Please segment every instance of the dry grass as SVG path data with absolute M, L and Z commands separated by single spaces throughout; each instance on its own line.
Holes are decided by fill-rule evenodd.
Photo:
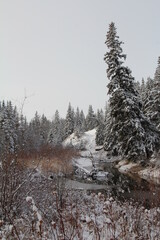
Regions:
M 57 147 L 52 148 L 48 146 L 45 146 L 38 151 L 30 152 L 29 154 L 21 153 L 19 154 L 18 161 L 19 166 L 30 169 L 36 168 L 37 167 L 41 169 L 42 171 L 47 172 L 59 173 L 60 172 L 67 174 L 71 173 L 73 169 L 72 164 L 72 159 L 77 157 L 79 156 L 79 152 L 77 152 L 77 150 L 71 148 L 67 148 Z

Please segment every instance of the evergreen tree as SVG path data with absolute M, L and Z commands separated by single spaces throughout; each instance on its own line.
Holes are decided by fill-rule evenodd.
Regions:
M 108 66 L 107 71 L 107 76 L 110 81 L 108 86 L 110 97 L 109 103 L 110 107 L 110 116 L 108 124 L 107 131 L 105 134 L 105 138 L 104 149 L 108 151 L 113 155 L 121 156 L 135 161 L 148 158 L 158 146 L 159 138 L 159 134 L 145 117 L 142 112 L 142 103 L 140 99 L 139 95 L 135 87 L 134 79 L 129 68 L 123 66 L 123 62 L 126 58 L 126 55 L 124 55 L 121 46 L 122 42 L 119 41 L 119 37 L 117 35 L 115 24 L 111 23 L 109 26 L 109 30 L 107 34 L 106 44 L 109 50 L 105 55 L 104 59 Z
M 100 111 L 98 108 L 97 113 L 97 119 L 98 125 L 96 131 L 96 137 L 95 141 L 96 139 L 96 144 L 99 145 L 103 145 L 104 141 L 104 126 L 105 128 L 104 120 L 104 116 L 102 108 Z
M 104 122 L 99 122 L 99 124 L 96 131 L 96 137 L 95 141 L 96 139 L 96 144 L 99 145 L 99 146 L 104 144 L 105 135 L 104 132 L 105 125 Z
M 83 133 L 86 131 L 86 121 L 85 116 L 83 112 L 83 110 L 81 110 L 80 115 L 80 119 L 81 127 L 80 132 Z
M 105 105 L 104 118 L 104 122 L 106 122 L 108 117 L 109 107 L 109 103 L 107 101 Z
M 146 89 L 145 109 L 145 112 L 147 116 L 154 125 L 160 130 L 160 56 L 158 59 L 158 65 L 155 72 L 154 80 L 150 79 L 150 78 L 147 80 Z
M 140 93 L 141 99 L 144 107 L 146 93 L 146 87 L 145 82 L 143 77 L 142 80 L 139 93 Z
M 39 139 L 41 143 L 41 145 L 43 145 L 47 144 L 48 134 L 50 127 L 51 123 L 50 122 L 44 114 L 43 114 L 41 118 L 40 119 L 40 139 Z
M 0 155 L 1 157 L 7 154 L 15 154 L 15 156 L 17 156 L 18 150 L 18 134 L 19 122 L 19 118 L 16 107 L 13 107 L 11 101 L 9 101 L 5 104 L 4 100 L 1 106 L 0 117 Z
M 72 108 L 70 102 L 69 104 L 66 117 L 65 124 L 65 137 L 67 137 L 73 133 L 74 129 L 74 112 Z
M 26 117 L 24 117 L 21 113 L 20 120 L 19 128 L 18 139 L 19 143 L 18 146 L 19 144 L 19 149 L 24 152 L 29 152 L 29 144 L 28 129 L 28 125 Z
M 59 114 L 58 110 L 56 110 L 53 122 L 53 127 L 52 131 L 53 135 L 53 144 L 56 145 L 60 145 L 62 142 L 61 123 Z
M 60 138 L 63 140 L 61 141 L 65 140 L 66 135 L 65 134 L 65 119 L 61 118 L 60 119 Z
M 53 129 L 51 128 L 49 131 L 48 135 L 47 142 L 52 145 L 54 141 Z
M 100 111 L 98 108 L 96 116 L 98 126 L 100 123 L 100 122 L 104 122 L 104 114 L 102 108 Z
M 144 83 L 144 87 L 142 82 L 142 88 L 144 88 L 143 93 L 142 91 L 142 95 L 143 107 L 144 113 L 150 120 L 150 111 L 152 112 L 151 106 L 152 104 L 153 98 L 152 94 L 153 86 L 153 79 L 152 79 L 149 77 L 148 76 L 146 83 Z
M 39 150 L 39 149 L 41 145 L 42 136 L 41 135 L 41 124 L 40 117 L 38 113 L 39 112 L 36 112 L 34 118 L 30 121 L 29 128 L 29 136 L 30 146 L 31 150 Z
M 79 137 L 81 132 L 81 125 L 80 112 L 78 106 L 75 114 L 75 118 L 74 131 L 77 137 Z
M 141 86 L 139 81 L 138 80 L 135 84 L 135 87 L 139 94 L 141 95 Z
M 88 113 L 86 117 L 86 129 L 87 131 L 90 130 L 94 129 L 97 125 L 97 121 L 96 116 L 94 113 L 92 106 L 93 105 L 89 105 Z

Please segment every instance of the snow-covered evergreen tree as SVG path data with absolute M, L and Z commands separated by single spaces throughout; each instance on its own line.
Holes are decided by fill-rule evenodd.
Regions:
M 52 140 L 53 145 L 60 145 L 62 142 L 62 134 L 61 130 L 62 131 L 60 118 L 58 110 L 56 110 L 54 118 L 52 125 L 53 125 L 52 129 L 53 137 L 53 142 Z
M 79 137 L 81 132 L 81 125 L 80 112 L 78 107 L 77 107 L 75 115 L 75 116 L 74 131 L 77 137 Z
M 141 85 L 139 81 L 138 81 L 134 83 L 136 84 L 135 85 L 136 89 L 141 96 Z
M 142 78 L 142 81 L 140 87 L 139 94 L 140 94 L 143 106 L 144 107 L 145 102 L 146 90 L 146 86 L 144 78 Z
M 74 110 L 72 108 L 70 102 L 69 104 L 66 117 L 65 122 L 65 137 L 67 137 L 71 134 L 73 133 L 74 129 Z
M 95 141 L 96 139 L 96 144 L 99 145 L 99 146 L 104 144 L 105 135 L 104 130 L 105 126 L 104 122 L 100 122 L 96 130 L 96 137 Z
M 158 59 L 158 65 L 156 69 L 154 78 L 153 80 L 149 78 L 147 81 L 146 86 L 146 96 L 144 109 L 147 116 L 154 125 L 160 130 L 160 56 Z
M 160 131 L 160 56 L 158 59 L 158 66 L 157 66 L 154 78 L 154 90 L 153 94 L 154 100 L 154 105 L 153 109 L 154 113 L 151 118 L 151 120 L 156 126 Z
M 104 119 L 104 114 L 102 108 L 100 111 L 98 108 L 96 117 L 97 119 L 98 125 L 96 131 L 96 137 L 95 141 L 96 139 L 96 144 L 99 145 L 103 145 L 104 141 L 104 126 L 105 128 Z
M 148 77 L 146 82 L 143 85 L 143 81 L 142 84 L 143 91 L 141 91 L 142 95 L 143 107 L 144 114 L 150 119 L 150 111 L 152 111 L 150 107 L 153 104 L 151 104 L 153 100 L 152 92 L 154 83 L 153 84 L 153 79 L 152 79 L 149 77 Z
M 100 122 L 104 122 L 104 114 L 102 109 L 99 110 L 98 108 L 96 116 L 98 126 Z
M 95 129 L 94 128 L 98 125 L 97 122 L 96 116 L 93 110 L 92 105 L 89 105 L 87 117 L 86 115 L 86 128 L 87 132 L 89 130 Z
M 18 137 L 18 142 L 20 152 L 21 151 L 27 151 L 25 152 L 29 151 L 28 144 L 28 125 L 26 117 L 25 117 L 21 114 L 19 121 Z
M 36 112 L 34 118 L 30 121 L 28 133 L 29 133 L 29 137 L 30 147 L 32 150 L 34 149 L 38 150 L 40 148 L 41 144 L 42 137 L 41 134 L 41 123 L 40 116 L 36 110 Z
M 17 155 L 18 145 L 18 133 L 19 123 L 19 119 L 16 107 L 13 107 L 13 106 L 10 100 L 5 104 L 4 100 L 1 106 L 0 117 L 0 156 L 2 157 L 3 155 L 10 154 L 15 154 L 15 156 Z
M 83 133 L 86 131 L 86 121 L 85 116 L 83 110 L 80 111 L 80 116 L 81 128 L 80 132 Z
M 134 79 L 129 68 L 123 66 L 123 62 L 126 58 L 126 55 L 124 55 L 121 46 L 122 43 L 117 35 L 115 24 L 112 22 L 109 26 L 109 30 L 107 33 L 106 45 L 107 45 L 109 51 L 105 55 L 104 59 L 108 66 L 107 71 L 107 76 L 110 81 L 108 86 L 110 97 L 109 103 L 110 107 L 110 118 L 108 124 L 107 131 L 105 134 L 105 138 L 104 149 L 110 152 L 111 155 L 115 155 L 124 157 L 128 159 L 136 161 L 148 158 L 158 146 L 159 142 L 159 134 L 150 122 L 145 117 L 142 112 L 142 103 L 139 95 L 135 87 Z
M 43 114 L 40 119 L 40 137 L 41 145 L 43 145 L 47 144 L 48 134 L 50 127 L 51 123 L 50 122 L 44 114 Z

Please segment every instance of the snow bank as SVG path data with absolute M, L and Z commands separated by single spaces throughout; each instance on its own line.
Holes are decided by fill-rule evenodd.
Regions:
M 74 162 L 75 165 L 79 168 L 83 170 L 84 172 L 89 173 L 90 173 L 93 168 L 92 162 L 91 159 L 87 158 L 78 158 L 80 159 L 75 159 Z
M 122 165 L 118 168 L 121 173 L 127 173 L 131 171 L 132 171 L 133 168 L 138 167 L 138 164 L 134 163 L 129 163 L 125 165 Z
M 81 156 L 87 158 L 91 158 L 95 160 L 93 161 L 99 161 L 99 160 L 112 162 L 114 160 L 112 159 L 108 159 L 106 155 L 106 151 L 104 151 L 102 146 L 98 147 L 97 148 L 95 140 L 96 136 L 96 128 L 81 134 L 83 135 L 78 138 L 75 134 L 76 133 L 71 134 L 68 138 L 64 140 L 63 145 L 64 147 L 68 146 L 72 146 L 80 150 L 81 152 L 80 151 Z M 98 152 L 97 150 L 98 148 Z M 82 161 L 82 158 L 81 159 Z
M 153 168 L 149 167 L 149 168 L 144 169 L 138 172 L 139 176 L 144 179 L 148 181 L 152 181 L 157 184 L 159 185 L 160 183 L 160 168 Z

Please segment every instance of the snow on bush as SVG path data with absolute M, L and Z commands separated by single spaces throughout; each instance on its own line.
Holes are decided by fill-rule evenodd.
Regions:
M 26 200 L 29 205 L 27 216 L 25 213 L 21 220 L 15 219 L 12 225 L 1 221 L 0 239 L 47 239 L 53 240 L 66 239 L 82 240 L 105 239 L 131 240 L 138 239 L 151 239 L 156 240 L 160 239 L 160 208 L 155 208 L 148 210 L 134 203 L 116 201 L 115 199 L 107 197 L 100 193 L 87 195 L 82 191 L 66 191 L 61 207 L 56 190 L 52 195 L 54 199 L 52 206 L 48 205 L 52 217 L 47 216 L 47 209 L 39 209 L 33 198 L 28 196 Z M 14 237 L 18 235 L 18 238 Z

